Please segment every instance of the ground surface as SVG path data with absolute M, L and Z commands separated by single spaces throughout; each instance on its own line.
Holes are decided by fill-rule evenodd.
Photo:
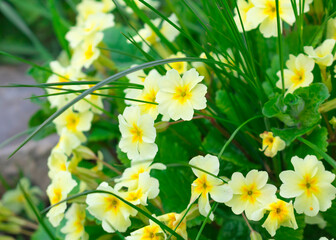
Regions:
M 47 176 L 47 159 L 51 149 L 55 145 L 57 140 L 57 136 L 51 136 L 38 142 L 34 141 L 31 141 L 10 159 L 7 159 L 10 154 L 20 143 L 25 138 L 20 138 L 0 149 L 0 173 L 10 182 L 14 182 L 17 180 L 19 171 L 23 171 L 24 175 L 31 179 L 33 183 L 39 186 L 44 190 L 49 183 L 49 180 Z M 25 99 L 33 94 L 43 94 L 43 91 L 39 89 L 27 88 L 0 88 L 0 144 L 9 138 L 27 129 L 27 124 L 31 116 L 38 108 L 36 105 Z M 7 85 L 11 83 L 16 83 L 35 84 L 34 80 L 26 74 L 28 67 L 23 65 L 2 65 L 0 68 L 0 85 Z M 1 182 L 0 184 L 0 194 L 1 192 Z

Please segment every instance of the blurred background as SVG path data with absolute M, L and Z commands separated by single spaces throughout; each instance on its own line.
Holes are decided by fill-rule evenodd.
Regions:
M 49 183 L 47 175 L 47 159 L 51 149 L 57 143 L 57 136 L 52 134 L 40 141 L 31 141 L 9 160 L 8 157 L 19 145 L 29 131 L 35 126 L 45 119 L 47 113 L 42 111 L 44 102 L 28 99 L 33 95 L 39 95 L 43 94 L 43 90 L 34 88 L 0 88 L 0 198 L 7 184 L 11 186 L 15 186 L 20 176 L 26 176 L 32 181 L 33 185 L 37 185 L 44 191 Z M 30 61 L 43 65 L 53 59 L 55 59 L 61 50 L 53 25 L 53 20 L 56 8 L 58 14 L 62 15 L 62 22 L 58 23 L 64 31 L 74 22 L 74 8 L 78 1 L 69 0 L 59 1 L 37 0 L 0 0 L 0 50 Z M 0 54 L 0 86 L 16 83 L 25 84 L 35 84 L 35 79 L 39 77 L 35 71 L 29 65 L 10 57 Z

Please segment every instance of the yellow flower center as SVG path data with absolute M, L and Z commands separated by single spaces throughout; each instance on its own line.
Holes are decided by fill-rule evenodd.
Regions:
M 61 202 L 62 196 L 62 189 L 60 188 L 55 188 L 53 192 L 53 195 L 51 199 L 51 205 L 53 205 L 59 202 L 60 200 Z
M 106 211 L 113 211 L 115 215 L 119 210 L 120 206 L 120 200 L 113 196 L 108 196 L 110 197 L 105 198 L 106 204 Z
M 299 69 L 301 70 L 297 70 L 294 72 L 295 74 L 291 79 L 292 83 L 293 81 L 294 86 L 296 86 L 302 83 L 304 80 L 305 73 L 303 69 Z
M 76 230 L 74 231 L 77 233 L 79 233 L 83 231 L 83 224 L 81 219 L 79 218 L 77 218 L 75 222 L 74 221 L 73 225 Z
M 270 216 L 272 220 L 278 220 L 280 223 L 284 221 L 288 218 L 288 214 L 289 212 L 285 202 L 280 200 L 274 203 L 270 204 Z
M 263 145 L 265 145 L 269 147 L 267 148 L 272 148 L 272 147 L 274 143 L 274 137 L 273 136 L 269 136 L 263 139 Z
M 78 124 L 80 120 L 79 116 L 75 113 L 72 113 L 67 115 L 65 120 L 66 122 L 66 126 L 69 130 L 74 131 L 76 131 L 77 127 Z
M 197 178 L 194 182 L 195 188 L 195 192 L 201 194 L 205 195 L 211 190 L 213 186 L 209 182 L 206 174 L 203 174 L 201 177 Z
M 65 163 L 61 163 L 60 166 L 60 170 L 62 171 L 66 171 L 66 164 Z
M 139 178 L 139 174 L 143 173 L 144 172 L 146 171 L 142 168 L 140 168 L 137 173 L 136 173 L 130 176 L 132 177 L 129 177 L 133 180 L 137 180 Z
M 158 226 L 148 226 L 144 228 L 144 231 L 142 236 L 140 240 L 158 240 L 163 239 L 161 235 L 159 234 L 158 234 L 160 229 L 159 228 Z
M 243 186 L 241 189 L 242 193 L 241 198 L 243 201 L 248 201 L 252 204 L 253 204 L 257 201 L 256 200 L 261 194 L 260 190 L 258 190 L 256 185 L 255 183 L 251 183 L 253 184 Z
M 130 201 L 134 201 L 138 200 L 142 197 L 143 193 L 142 194 L 142 189 L 138 189 L 137 191 L 133 192 L 129 192 L 128 197 L 127 195 L 126 200 Z
M 143 138 L 143 130 L 140 128 L 134 123 L 132 129 L 131 127 L 130 131 L 132 135 L 132 141 L 133 143 L 137 142 L 142 143 L 143 141 L 142 136 Z
M 142 99 L 145 101 L 151 102 L 155 103 L 156 101 L 157 90 L 153 89 L 150 89 L 148 92 L 143 95 L 142 94 Z M 144 104 L 143 108 L 144 112 L 147 112 L 152 109 L 156 107 L 157 107 L 157 105 L 148 103 L 149 104 Z
M 266 2 L 266 5 L 264 10 L 264 14 L 269 16 L 269 17 L 273 19 L 274 18 L 276 17 L 276 7 L 275 0 L 270 0 Z M 279 15 L 281 12 L 281 10 L 279 6 Z
M 300 188 L 304 190 L 306 195 L 309 197 L 313 196 L 311 195 L 313 194 L 317 194 L 319 191 L 317 184 L 317 182 L 318 182 L 316 177 L 312 177 L 308 172 L 304 177 L 300 184 L 299 183 Z
M 84 54 L 86 60 L 91 59 L 94 54 L 92 44 L 89 44 Z
M 156 35 L 154 31 L 151 30 L 151 35 L 146 38 L 146 41 L 152 45 L 154 45 L 157 41 Z
M 175 92 L 173 96 L 173 99 L 179 101 L 180 104 L 184 104 L 186 101 L 190 99 L 192 95 L 190 90 L 189 85 L 186 85 L 182 86 L 178 86 L 175 88 Z
M 179 74 L 182 74 L 184 71 L 186 63 L 184 62 L 176 62 L 168 64 L 174 69 L 178 71 Z

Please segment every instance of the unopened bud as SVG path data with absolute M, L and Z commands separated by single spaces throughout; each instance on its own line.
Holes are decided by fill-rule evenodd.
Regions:
M 257 232 L 256 231 L 252 231 L 250 235 L 250 239 L 253 240 L 262 240 L 262 239 L 261 235 Z
M 160 121 L 162 122 L 155 123 L 154 126 L 156 129 L 156 130 L 158 133 L 161 132 L 165 131 L 169 126 L 169 122 L 165 121 Z

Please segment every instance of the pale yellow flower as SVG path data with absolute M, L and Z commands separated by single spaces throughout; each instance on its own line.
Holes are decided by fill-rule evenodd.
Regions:
M 98 89 L 93 92 L 93 93 L 88 95 L 83 99 L 77 102 L 73 105 L 74 110 L 78 111 L 79 112 L 85 112 L 90 111 L 97 114 L 101 114 L 103 112 L 99 109 L 104 109 L 103 100 L 103 96 L 98 95 L 101 94 L 107 94 L 107 91 L 104 89 Z M 78 87 L 77 85 L 77 90 L 86 90 L 94 86 L 95 85 L 88 85 L 90 86 L 84 85 L 79 85 Z
M 81 143 L 86 141 L 86 139 L 85 135 L 81 132 L 74 133 L 70 131 L 69 131 L 65 128 L 64 128 L 58 132 L 59 136 L 60 136 L 59 140 L 57 144 L 54 148 L 54 150 L 59 152 L 63 152 L 65 155 L 70 156 L 73 150 L 74 149 L 78 147 Z
M 151 221 L 150 220 L 150 225 L 147 226 L 137 230 L 131 233 L 132 234 L 124 239 L 128 240 L 161 240 L 166 239 L 166 236 L 163 230 L 158 225 Z
M 262 149 L 258 149 L 261 151 L 264 151 L 264 154 L 269 157 L 274 157 L 277 153 L 278 151 L 282 151 L 285 147 L 286 145 L 284 141 L 279 137 L 278 136 L 274 137 L 272 132 L 269 132 L 265 131 L 264 133 L 260 134 L 260 136 L 262 139 Z
M 245 31 L 248 31 L 257 27 L 257 25 L 252 24 L 255 22 L 251 22 L 247 20 L 247 12 L 254 6 L 251 0 L 245 1 L 247 0 L 238 0 L 237 3 L 239 11 L 243 26 Z M 243 31 L 237 8 L 236 7 L 234 11 L 235 13 L 234 20 L 239 31 L 242 32 L 244 32 Z
M 314 75 L 313 77 L 312 71 L 314 67 L 315 64 L 313 60 L 303 54 L 299 54 L 296 58 L 294 55 L 290 55 L 289 59 L 286 63 L 287 69 L 284 70 L 284 83 L 285 89 L 287 89 L 286 93 L 292 93 L 297 89 L 301 87 L 306 87 L 310 85 L 313 81 Z M 281 74 L 280 70 L 277 74 L 280 79 L 279 80 L 276 84 L 277 88 L 282 88 Z
M 155 0 L 146 0 L 146 4 L 147 3 L 156 9 L 159 7 L 160 3 L 159 1 Z M 134 0 L 133 2 L 137 5 L 137 7 L 143 10 L 149 9 L 148 10 L 150 9 L 148 8 L 142 3 L 138 0 Z M 133 13 L 133 12 L 132 8 L 128 7 L 124 1 L 121 1 L 120 4 L 124 6 L 126 6 L 126 11 L 129 13 Z
M 333 62 L 334 58 L 333 53 L 332 54 L 336 41 L 335 39 L 327 39 L 318 47 L 314 49 L 313 47 L 309 46 L 305 46 L 304 49 L 305 53 L 311 58 L 320 66 L 326 67 L 331 65 Z
M 61 232 L 65 234 L 65 240 L 88 240 L 89 238 L 88 234 L 85 232 L 85 228 L 84 227 L 86 214 L 85 211 L 86 205 L 76 204 L 78 203 L 73 203 L 69 209 L 67 211 L 65 215 L 66 220 L 67 220 L 65 225 L 61 230 Z
M 58 131 L 58 132 L 62 132 L 63 128 L 67 129 L 66 130 L 76 134 L 77 133 L 86 131 L 90 130 L 93 117 L 93 113 L 89 111 L 83 112 L 76 112 L 69 108 L 59 116 L 53 121 L 55 124 Z
M 270 184 L 267 184 L 268 178 L 267 172 L 263 171 L 252 170 L 246 175 L 246 179 L 240 172 L 235 172 L 232 176 L 231 180 L 227 183 L 233 192 L 233 198 L 225 204 L 233 209 L 232 210 L 236 215 L 241 214 L 244 210 L 248 219 L 255 221 L 259 220 L 263 217 L 264 209 L 269 203 L 274 202 L 276 198 L 275 194 L 276 190 L 276 187 Z
M 157 197 L 159 193 L 159 182 L 156 178 L 150 177 L 149 172 L 145 172 L 140 174 L 139 173 L 138 181 L 138 185 L 136 189 L 135 190 L 129 189 L 128 190 L 125 194 L 125 199 L 130 202 L 136 205 L 140 205 L 147 206 L 147 199 L 153 199 Z
M 77 81 L 84 77 L 85 75 L 79 70 L 81 69 L 75 68 L 76 67 L 70 65 L 65 67 L 60 64 L 61 63 L 57 61 L 54 61 L 50 62 L 50 67 L 53 72 L 57 74 L 52 75 L 48 78 L 47 83 L 64 83 L 72 81 Z M 73 86 L 69 85 L 56 85 L 58 86 L 53 86 L 53 89 L 49 88 L 46 89 L 48 94 L 51 94 L 51 96 L 47 97 L 52 107 L 60 108 L 70 101 L 76 95 L 72 94 L 67 94 L 53 95 L 52 94 L 57 94 L 65 91 L 62 89 L 73 89 Z
M 170 228 L 174 230 L 176 229 L 176 233 L 183 237 L 186 240 L 188 239 L 187 228 L 187 222 L 186 217 L 182 220 L 184 213 L 183 211 L 181 214 L 175 213 L 168 213 L 157 217 L 157 219 L 164 223 L 165 224 Z M 172 239 L 177 239 L 174 237 L 172 237 Z
M 159 90 L 159 85 L 163 78 L 155 69 L 150 71 L 144 82 L 144 89 L 139 91 L 140 90 L 133 90 L 135 91 L 131 94 L 134 94 L 133 98 L 136 99 L 148 102 L 151 102 L 156 103 L 156 97 Z M 133 105 L 138 105 L 141 111 L 141 114 L 148 114 L 155 120 L 157 117 L 159 113 L 158 112 L 158 105 L 155 104 L 145 103 L 134 101 L 129 101 Z M 130 92 L 126 95 L 126 97 L 130 97 Z
M 328 39 L 332 39 L 336 40 L 336 18 L 332 18 L 328 20 L 327 27 L 327 33 L 326 38 Z
M 72 179 L 71 175 L 69 172 L 61 171 L 53 178 L 51 183 L 48 187 L 46 191 L 50 201 L 50 204 L 53 205 L 61 201 L 66 199 L 68 195 L 77 184 L 77 182 L 76 181 Z M 59 225 L 64 216 L 64 213 L 66 209 L 67 204 L 68 203 L 64 202 L 55 206 L 50 209 L 46 216 L 47 216 L 51 224 L 55 227 Z
M 188 64 L 185 60 L 184 62 L 176 62 L 170 63 L 165 65 L 165 69 L 168 70 L 173 69 L 177 70 L 179 74 L 182 74 L 186 72 L 187 70 Z M 176 53 L 178 54 L 174 54 L 168 57 L 168 59 L 171 58 L 186 58 L 186 55 L 181 52 Z
M 100 54 L 100 50 L 97 47 L 98 45 L 103 39 L 104 34 L 102 32 L 98 32 L 98 33 L 91 35 L 84 39 L 82 43 L 77 46 L 74 50 L 74 52 L 71 61 L 71 65 L 77 68 L 81 69 L 82 67 L 89 68 L 92 64 L 98 58 Z
M 209 194 L 214 201 L 222 203 L 229 201 L 232 197 L 232 191 L 228 185 L 223 183 L 223 181 L 207 173 L 202 171 L 195 168 L 192 168 L 193 173 L 198 177 L 192 184 L 192 194 L 191 198 L 190 203 L 193 203 L 199 197 L 198 203 L 199 211 L 203 216 L 207 216 L 211 209 L 209 201 Z M 207 154 L 205 157 L 201 156 L 197 156 L 191 159 L 189 163 L 191 165 L 206 171 L 212 174 L 217 176 L 219 172 L 219 161 L 217 157 Z M 214 216 L 212 212 L 210 215 L 210 219 L 213 220 Z
M 84 22 L 92 15 L 99 13 L 104 12 L 105 9 L 104 8 L 106 3 L 99 2 L 95 0 L 84 0 L 80 2 L 76 7 L 78 13 L 77 18 L 77 24 L 80 24 Z
M 143 173 L 150 173 L 152 169 L 161 170 L 165 170 L 166 166 L 161 163 L 156 163 L 152 164 L 154 160 L 145 160 L 147 161 L 142 161 L 132 162 L 132 163 L 131 167 L 125 169 L 121 177 L 115 180 L 116 184 L 114 189 L 119 190 L 123 187 L 127 187 L 130 190 L 135 190 L 138 188 L 139 184 L 139 176 Z
M 31 219 L 35 219 L 35 215 L 27 201 L 19 185 L 20 184 L 18 184 L 15 189 L 11 189 L 6 191 L 3 195 L 1 199 L 0 204 L 4 204 L 2 205 L 7 208 L 11 211 L 16 214 L 20 214 L 23 209 L 26 213 Z M 21 186 L 30 197 L 33 203 L 36 205 L 39 203 L 39 197 L 42 196 L 42 191 L 37 187 L 36 186 L 32 187 L 28 178 L 23 178 L 18 182 L 22 185 Z
M 280 188 L 280 196 L 287 198 L 295 198 L 294 207 L 298 213 L 303 213 L 309 216 L 313 216 L 317 215 L 319 211 L 325 211 L 331 207 L 332 200 L 335 198 L 336 188 L 331 183 L 335 180 L 335 175 L 328 171 L 326 171 L 321 161 L 319 161 L 314 155 L 308 155 L 303 159 L 296 156 L 292 157 L 291 161 L 294 167 L 294 171 L 288 170 L 281 172 L 279 176 L 283 183 Z
M 67 33 L 65 37 L 68 41 L 71 47 L 71 48 L 75 48 L 79 46 L 85 39 L 89 38 L 93 35 L 106 29 L 114 26 L 114 16 L 111 14 L 97 13 L 99 14 L 94 14 L 89 16 L 81 25 L 77 25 L 71 28 L 69 32 Z
M 125 232 L 131 224 L 130 216 L 135 216 L 137 213 L 137 211 L 113 195 L 106 193 L 94 193 L 88 195 L 86 201 L 88 205 L 87 209 L 91 214 L 102 222 L 102 226 L 105 231 L 111 233 L 117 231 L 121 232 Z M 121 194 L 111 187 L 105 182 L 103 182 L 98 186 L 97 190 L 107 191 L 115 194 L 119 196 Z
M 157 95 L 156 99 L 159 104 L 158 111 L 165 117 L 171 118 L 175 121 L 179 119 L 188 120 L 192 120 L 194 113 L 194 109 L 199 110 L 206 108 L 206 100 L 205 95 L 207 91 L 207 87 L 203 84 L 200 84 L 204 77 L 199 75 L 199 73 L 193 68 L 184 73 L 183 77 L 181 78 L 178 72 L 174 69 L 167 71 L 166 75 L 161 82 L 160 89 Z
M 147 52 L 150 50 L 149 46 L 146 44 L 152 45 L 152 46 L 156 44 L 160 41 L 160 39 L 156 34 L 149 26 L 149 25 L 145 24 L 143 29 L 138 30 L 138 35 L 135 36 L 134 39 L 137 42 L 143 42 L 143 38 L 147 43 L 148 44 L 144 43 L 142 45 L 143 50 Z M 152 20 L 152 23 L 157 27 L 158 27 L 163 36 L 167 38 L 168 41 L 173 42 L 180 32 L 167 22 L 163 21 L 159 18 L 157 19 Z M 178 26 L 178 20 L 175 14 L 172 14 L 168 19 Z
M 207 68 L 207 64 L 203 62 L 193 62 L 191 63 L 192 65 L 201 76 L 204 76 L 205 80 L 209 80 L 210 76 L 209 74 L 209 70 Z M 204 52 L 198 57 L 200 58 L 207 59 L 207 57 L 205 53 Z
M 127 154 L 128 158 L 135 161 L 139 160 L 152 159 L 154 158 L 158 150 L 156 143 L 155 145 L 156 131 L 154 125 L 154 121 L 152 117 L 148 114 L 142 115 L 139 107 L 135 106 L 125 108 L 123 115 L 120 114 L 118 117 L 119 123 L 119 128 L 122 136 L 119 145 L 120 149 Z
M 49 170 L 48 175 L 52 180 L 59 172 L 64 171 L 68 171 L 68 165 L 69 163 L 67 161 L 68 157 L 65 154 L 65 153 L 57 151 L 55 151 L 55 150 L 51 152 L 51 154 L 48 159 L 48 166 Z
M 275 0 L 251 0 L 251 2 L 254 6 L 246 13 L 246 21 L 250 23 L 254 28 L 260 24 L 260 31 L 265 37 L 269 38 L 267 37 L 277 36 L 277 21 L 276 4 Z M 284 21 L 291 25 L 295 22 L 295 17 L 290 0 L 280 0 L 279 3 L 279 8 L 280 22 Z
M 277 229 L 281 226 L 289 227 L 294 229 L 298 228 L 295 217 L 293 207 L 291 202 L 289 203 L 277 199 L 276 201 L 270 204 L 266 207 L 266 210 L 269 211 L 269 214 L 262 226 L 263 227 L 269 232 L 271 236 L 275 235 Z

